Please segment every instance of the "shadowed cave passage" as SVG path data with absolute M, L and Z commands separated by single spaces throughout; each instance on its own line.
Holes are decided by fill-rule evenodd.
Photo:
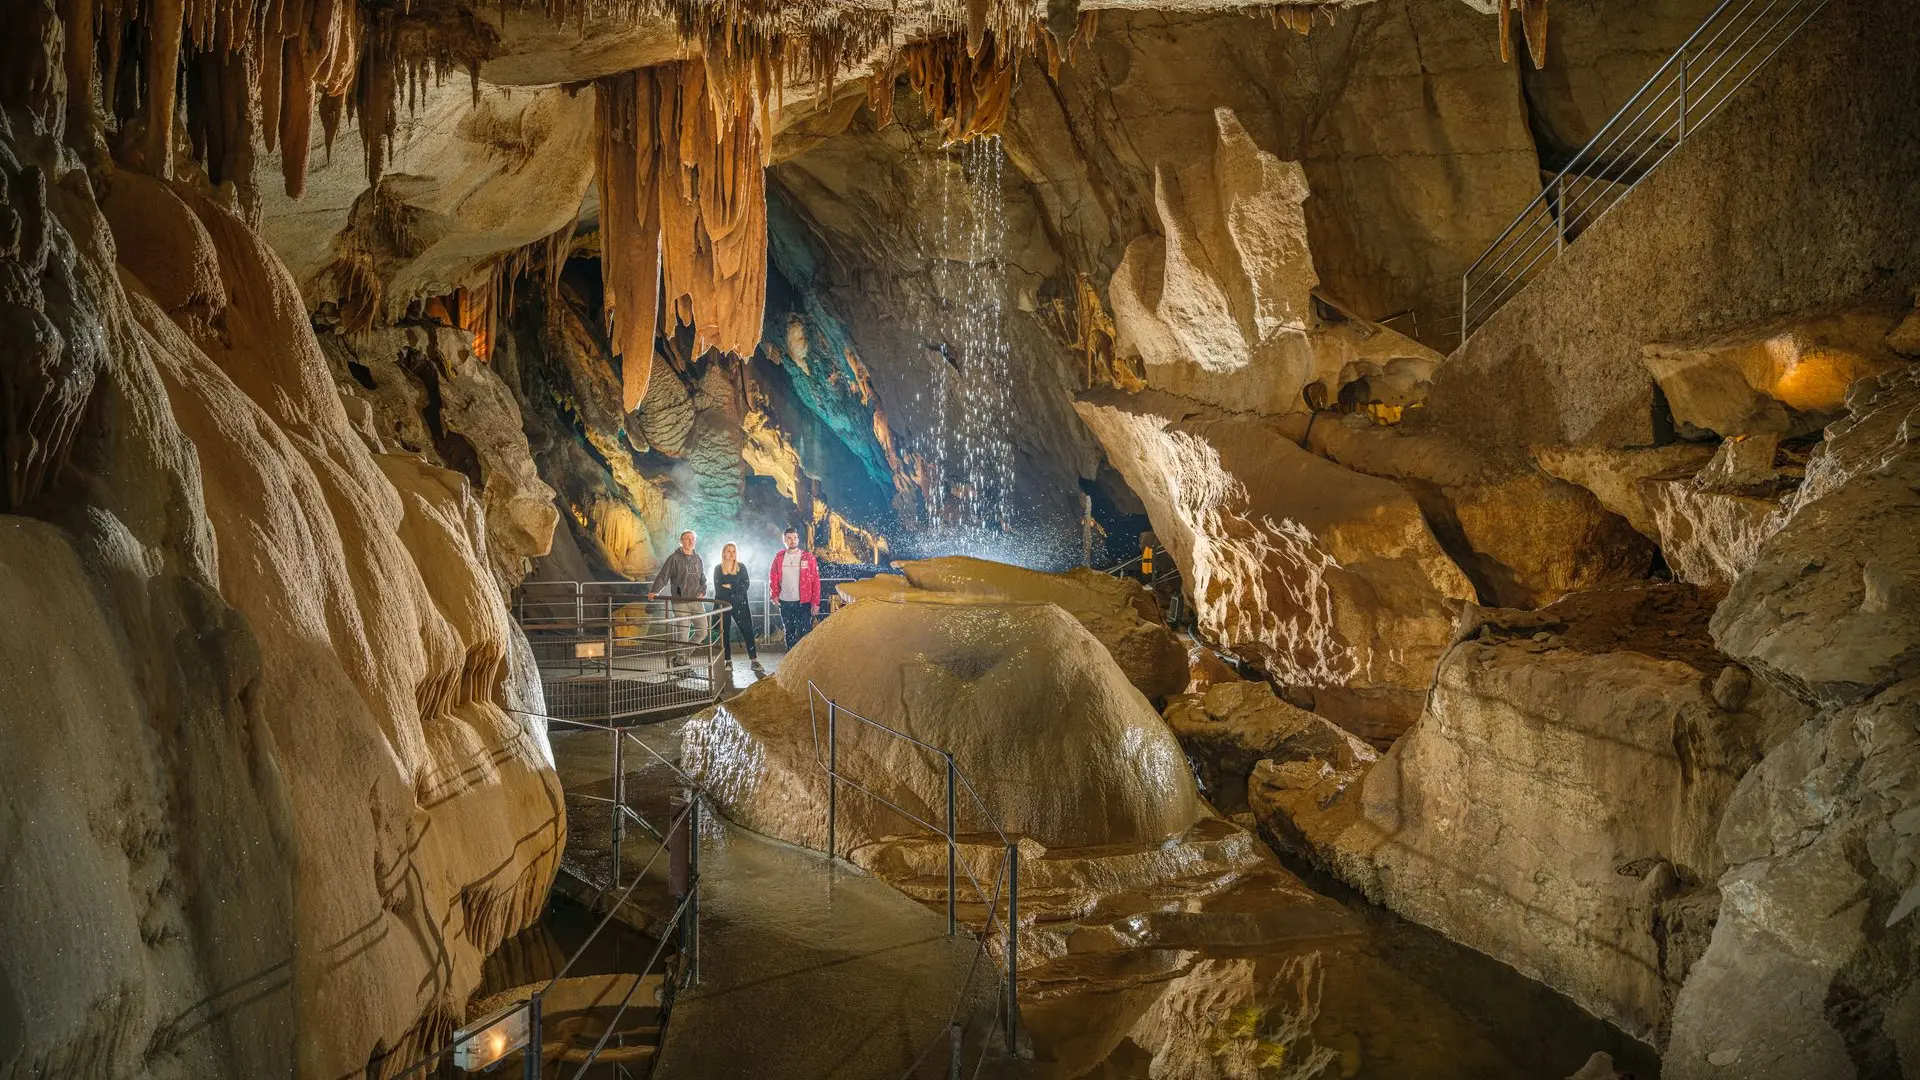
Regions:
M 865 1077 L 1873 1080 L 1914 1072 L 1915 732 L 1920 729 L 1920 206 L 1920 60 L 1901 0 L 1635 0 L 742 4 L 16 0 L 0 10 L 0 843 L 0 1077 Z

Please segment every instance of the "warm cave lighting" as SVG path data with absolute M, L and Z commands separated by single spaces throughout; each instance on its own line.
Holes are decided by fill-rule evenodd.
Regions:
M 580 642 L 575 644 L 575 659 L 601 658 L 605 657 L 605 642 Z
M 520 1002 L 509 1006 L 456 1033 L 455 1038 L 454 1063 L 457 1068 L 471 1072 L 488 1070 L 497 1065 L 510 1054 L 527 1046 L 529 1041 L 529 1013 L 526 1003 Z

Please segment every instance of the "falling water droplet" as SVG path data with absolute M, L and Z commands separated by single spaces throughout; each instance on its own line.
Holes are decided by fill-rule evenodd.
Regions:
M 1010 502 L 1013 490 L 1011 351 L 1005 328 L 1006 298 L 1004 155 L 998 137 L 969 140 L 937 164 L 938 235 L 933 244 L 933 278 L 946 332 L 943 338 L 948 363 L 935 365 L 933 416 L 938 427 L 931 440 L 931 530 L 948 550 L 992 553 L 1001 550 L 1013 525 Z

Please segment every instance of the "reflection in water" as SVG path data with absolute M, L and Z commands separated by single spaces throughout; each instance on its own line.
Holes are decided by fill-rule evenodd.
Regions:
M 476 1000 L 521 986 L 549 980 L 557 974 L 575 950 L 589 937 L 602 916 L 555 892 L 541 922 L 504 942 L 484 963 L 480 988 L 475 995 Z M 611 921 L 571 970 L 569 976 L 586 976 L 636 972 L 649 960 L 657 941 L 617 920 Z
M 1503 965 L 1363 904 L 1354 904 L 1346 933 L 1301 935 L 1287 929 L 1292 919 L 1319 921 L 1284 870 L 1274 866 L 1202 899 L 1160 897 L 1161 910 L 1130 920 L 1135 927 L 1176 914 L 1177 934 L 1147 933 L 1153 948 L 1137 948 L 1078 929 L 1066 954 L 1031 966 L 1023 990 L 1023 1012 L 1034 1047 L 1038 1076 L 1054 1080 L 1303 1080 L 1338 1077 L 1389 1080 L 1557 1080 L 1577 1071 L 1595 1049 L 1610 1052 L 1621 1070 L 1643 1080 L 1658 1078 L 1658 1063 L 1652 1052 Z

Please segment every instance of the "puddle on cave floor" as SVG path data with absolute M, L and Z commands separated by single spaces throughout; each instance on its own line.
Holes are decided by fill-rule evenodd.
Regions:
M 1275 866 L 1199 903 L 1137 917 L 1156 947 L 1104 951 L 1099 940 L 1025 972 L 1022 1011 L 1032 1041 L 1038 1079 L 1132 1080 L 1171 1075 L 1274 1080 L 1349 1077 L 1377 1080 L 1560 1080 L 1576 1072 L 1595 1050 L 1611 1053 L 1617 1070 L 1640 1080 L 1659 1077 L 1658 1056 L 1547 988 L 1476 952 L 1349 896 L 1336 896 L 1351 918 L 1344 934 L 1303 936 L 1299 923 L 1320 923 L 1317 913 L 1302 909 L 1297 879 Z

